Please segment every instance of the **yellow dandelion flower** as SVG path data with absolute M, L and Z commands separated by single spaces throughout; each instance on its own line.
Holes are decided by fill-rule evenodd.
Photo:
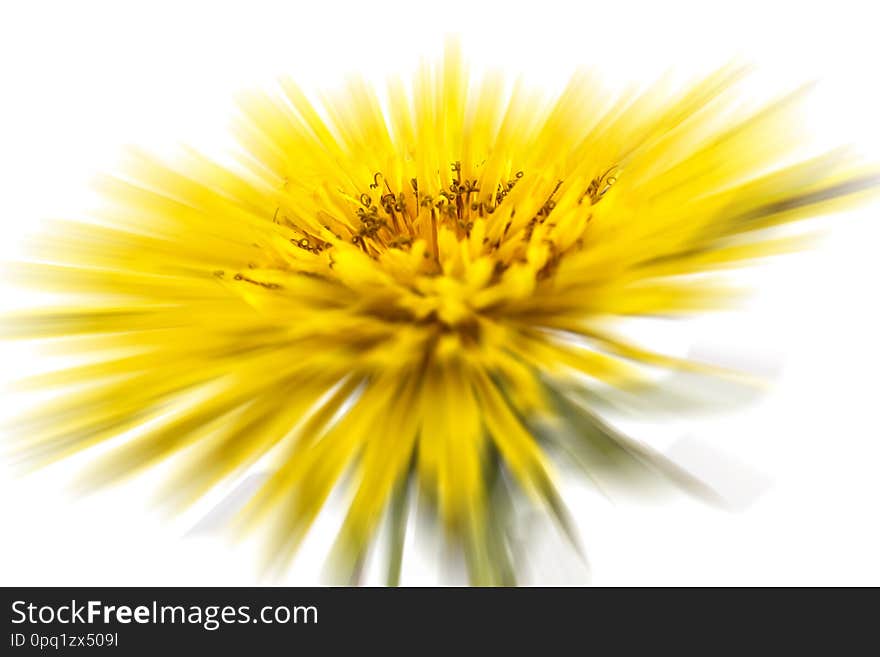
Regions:
M 577 393 L 589 389 L 637 389 L 649 382 L 649 369 L 706 369 L 632 343 L 614 333 L 608 318 L 682 314 L 725 306 L 733 296 L 717 277 L 706 275 L 797 243 L 768 229 L 827 210 L 876 184 L 878 176 L 833 153 L 791 162 L 799 137 L 792 123 L 796 94 L 749 112 L 739 108 L 733 88 L 740 71 L 726 68 L 681 91 L 661 85 L 611 101 L 588 74 L 578 75 L 553 102 L 496 76 L 470 80 L 457 47 L 450 47 L 441 66 L 425 66 L 410 86 L 395 80 L 383 94 L 358 79 L 339 96 L 316 103 L 290 79 L 274 93 L 250 95 L 242 102 L 241 147 L 234 162 L 222 165 L 194 152 L 171 164 L 138 153 L 122 174 L 102 181 L 106 211 L 93 222 L 61 222 L 46 231 L 34 261 L 17 266 L 26 281 L 63 296 L 58 305 L 14 316 L 7 331 L 26 338 L 56 338 L 54 347 L 85 359 L 79 365 L 38 375 L 21 384 L 66 391 L 20 421 L 26 453 L 38 463 L 64 457 L 135 430 L 131 437 L 95 459 L 91 480 L 106 483 L 173 458 L 172 499 L 185 505 L 267 458 L 275 468 L 244 511 L 247 523 L 268 522 L 272 558 L 283 562 L 295 550 L 333 490 L 343 482 L 350 497 L 336 552 L 339 566 L 355 574 L 383 518 L 390 517 L 392 543 L 389 579 L 396 582 L 411 488 L 436 511 L 451 542 L 463 549 L 474 583 L 513 582 L 499 500 L 514 488 L 566 523 L 550 456 L 559 447 L 577 452 L 587 470 L 619 467 L 626 458 L 651 459 L 648 450 L 609 429 Z

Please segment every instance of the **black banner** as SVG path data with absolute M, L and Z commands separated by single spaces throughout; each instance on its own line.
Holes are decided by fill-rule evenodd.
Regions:
M 736 646 L 751 652 L 776 645 L 780 650 L 807 639 L 814 649 L 823 645 L 836 651 L 870 632 L 865 648 L 876 644 L 871 605 L 847 610 L 838 632 L 831 633 L 835 616 L 843 618 L 843 607 L 805 592 L 740 590 L 582 589 L 497 589 L 435 588 L 431 589 L 337 588 L 3 588 L 4 655 L 59 653 L 125 655 L 218 651 L 229 655 L 254 650 L 292 654 L 307 648 L 309 654 L 337 654 L 343 651 L 391 649 L 419 654 L 444 645 L 469 653 L 471 646 L 520 647 L 534 641 L 553 652 L 613 654 L 643 646 L 653 651 L 691 647 L 709 655 Z

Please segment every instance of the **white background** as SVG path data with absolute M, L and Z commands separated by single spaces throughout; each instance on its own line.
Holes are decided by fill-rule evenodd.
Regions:
M 112 170 L 121 147 L 132 142 L 162 152 L 181 142 L 222 150 L 235 91 L 267 84 L 278 73 L 290 73 L 307 84 L 331 86 L 354 69 L 380 79 L 386 71 L 409 72 L 420 56 L 440 53 L 444 33 L 460 33 L 468 56 L 479 63 L 524 73 L 538 85 L 558 86 L 577 63 L 595 66 L 615 82 L 650 80 L 669 68 L 690 74 L 737 57 L 759 65 L 756 93 L 820 79 L 804 120 L 822 143 L 856 143 L 862 152 L 880 162 L 877 13 L 873 2 L 711 3 L 651 2 L 469 2 L 165 3 L 153 2 L 3 2 L 0 20 L 0 256 L 10 259 L 43 217 L 74 216 L 88 210 L 88 180 L 95 171 Z M 880 277 L 878 203 L 828 219 L 828 237 L 814 250 L 758 270 L 755 299 L 744 312 L 721 315 L 697 324 L 698 342 L 731 361 L 750 360 L 778 372 L 772 391 L 743 412 L 665 428 L 672 435 L 699 442 L 714 456 L 701 465 L 738 503 L 739 511 L 721 512 L 682 497 L 651 505 L 605 500 L 572 484 L 566 493 L 584 536 L 595 584 L 880 584 L 880 440 L 876 397 L 880 355 L 876 284 Z M 248 541 L 233 544 L 212 531 L 194 536 L 189 531 L 216 499 L 183 516 L 169 517 L 150 504 L 155 477 L 146 477 L 86 498 L 74 496 L 66 485 L 77 463 L 66 463 L 26 477 L 3 462 L 0 476 L 0 585 L 210 585 L 258 583 L 257 547 Z M 584 573 L 553 544 L 529 544 L 529 553 L 545 555 L 524 570 L 530 583 L 581 583 Z M 283 584 L 315 584 L 334 529 L 332 514 L 322 520 Z M 404 583 L 430 583 L 438 579 L 436 560 L 429 548 L 407 563 Z M 27 348 L 2 346 L 4 380 L 37 366 Z M 4 286 L 4 308 L 29 301 Z M 3 392 L 4 418 L 18 405 L 13 395 Z M 410 542 L 431 544 L 414 533 Z

